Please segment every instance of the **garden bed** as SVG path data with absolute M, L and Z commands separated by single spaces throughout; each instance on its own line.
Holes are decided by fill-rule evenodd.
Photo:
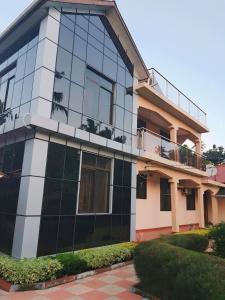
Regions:
M 73 253 L 66 253 L 51 257 L 31 259 L 17 260 L 4 256 L 0 257 L 0 288 L 6 291 L 16 291 L 38 289 L 44 289 L 67 283 L 72 281 L 90 276 L 129 264 L 133 257 L 134 248 L 136 247 L 136 243 L 123 243 L 114 245 L 107 246 L 83 250 Z
M 174 300 L 225 300 L 225 261 L 223 258 L 210 255 L 204 253 L 208 244 L 208 238 L 204 236 L 194 234 L 181 234 L 164 237 L 160 239 L 144 243 L 138 246 L 135 250 L 134 262 L 136 271 L 140 281 L 139 287 L 146 295 L 153 295 L 163 300 L 173 299 Z

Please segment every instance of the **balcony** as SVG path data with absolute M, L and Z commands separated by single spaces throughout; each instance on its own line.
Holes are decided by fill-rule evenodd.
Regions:
M 206 171 L 206 165 L 204 157 L 192 150 L 186 147 L 172 142 L 164 137 L 157 134 L 145 128 L 139 128 L 137 132 L 138 142 L 138 148 L 145 151 L 159 156 L 166 159 L 171 160 L 185 166 L 197 169 L 202 171 Z
M 136 90 L 138 94 L 147 99 L 155 105 L 164 110 L 168 112 L 175 117 L 188 125 L 200 133 L 208 132 L 207 123 L 207 117 L 206 113 L 191 100 L 185 95 L 162 75 L 157 70 L 153 69 L 149 69 L 149 80 L 141 82 L 136 86 Z

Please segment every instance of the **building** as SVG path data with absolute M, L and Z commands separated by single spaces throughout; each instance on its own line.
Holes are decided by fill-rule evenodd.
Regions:
M 211 180 L 217 181 L 225 184 L 225 164 L 223 163 L 215 166 L 209 166 L 208 170 L 208 174 Z
M 218 211 L 219 203 L 215 195 L 223 185 L 207 179 L 201 156 L 201 134 L 208 131 L 204 122 L 189 114 L 192 110 L 204 119 L 206 115 L 179 91 L 180 107 L 172 102 L 170 96 L 163 91 L 160 79 L 165 80 L 166 86 L 171 87 L 170 83 L 154 70 L 148 71 L 114 1 L 94 0 L 36 0 L 0 35 L 0 178 L 0 251 L 17 258 L 41 256 L 123 241 L 148 239 L 164 232 L 173 232 L 192 227 L 204 227 L 209 221 L 216 223 L 219 219 Z M 182 144 L 188 137 L 197 145 L 194 153 L 176 143 Z M 183 101 L 191 111 L 185 113 Z

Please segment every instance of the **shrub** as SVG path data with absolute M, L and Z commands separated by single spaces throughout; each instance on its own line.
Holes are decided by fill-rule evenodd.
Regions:
M 224 222 L 210 228 L 209 233 L 209 237 L 215 241 L 215 247 L 216 245 L 215 254 L 218 256 L 225 258 L 225 224 Z
M 177 233 L 176 234 L 176 235 L 187 234 L 195 234 L 202 235 L 207 237 L 208 235 L 209 229 L 195 229 L 193 230 L 185 231 Z
M 162 300 L 218 300 L 225 300 L 225 261 L 219 257 L 215 257 L 185 249 L 169 244 L 164 240 L 156 240 L 150 242 L 144 243 L 138 246 L 135 250 L 135 259 L 134 259 L 136 271 L 141 283 L 140 284 L 142 290 L 147 293 L 158 297 Z
M 83 272 L 87 270 L 87 263 L 79 257 L 79 256 L 72 253 L 67 253 L 69 254 L 61 254 L 56 256 L 56 259 L 60 262 L 62 266 L 62 270 L 60 270 L 59 275 L 75 275 Z
M 203 252 L 207 248 L 208 244 L 208 238 L 202 235 L 194 234 L 181 234 L 179 235 L 172 235 L 162 238 L 170 244 L 181 247 L 187 249 L 199 252 Z
M 30 285 L 31 284 L 48 280 L 56 278 L 56 274 L 62 269 L 62 265 L 57 261 L 50 258 L 27 259 L 18 261 L 4 256 L 0 257 L 0 277 L 14 284 Z
M 82 250 L 78 252 L 78 256 L 84 261 L 88 264 L 87 265 L 88 269 L 95 269 L 104 267 L 109 266 L 113 264 L 121 262 L 126 261 L 132 258 L 132 251 L 122 246 L 117 245 L 113 245 L 111 246 L 107 246 L 96 248 L 89 249 L 85 250 Z

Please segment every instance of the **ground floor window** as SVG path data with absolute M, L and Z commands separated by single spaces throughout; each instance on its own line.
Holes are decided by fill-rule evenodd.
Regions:
M 147 197 L 147 176 L 142 174 L 138 174 L 137 177 L 137 191 L 136 195 L 137 199 L 146 199 Z
M 83 153 L 82 157 L 82 161 L 81 180 L 80 187 L 79 202 L 78 213 L 84 214 L 99 213 L 109 213 L 110 202 L 109 195 L 110 178 L 111 166 L 111 159 L 106 158 L 87 153 Z
M 160 180 L 160 211 L 171 211 L 171 197 L 170 184 L 168 179 L 162 178 Z
M 186 206 L 187 210 L 195 210 L 196 208 L 195 202 L 197 201 L 195 201 L 196 197 L 196 190 L 194 189 L 190 189 L 188 194 L 186 196 Z

